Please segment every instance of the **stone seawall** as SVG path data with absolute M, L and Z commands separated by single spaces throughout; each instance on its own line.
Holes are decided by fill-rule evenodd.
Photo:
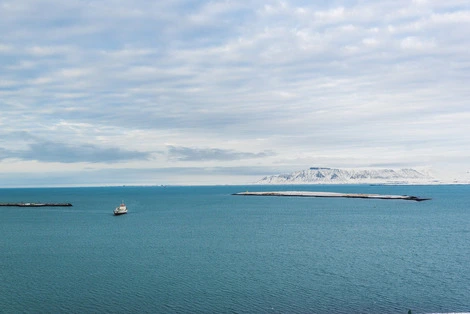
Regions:
M 69 207 L 73 205 L 70 203 L 0 203 L 0 206 L 9 207 Z
M 423 198 L 415 196 L 401 195 L 392 195 L 370 194 L 345 193 L 327 192 L 321 192 L 299 191 L 279 191 L 257 192 L 250 192 L 241 192 L 232 194 L 234 195 L 247 196 L 278 196 L 301 197 L 327 197 L 334 198 L 332 197 L 353 198 L 381 199 L 400 200 L 406 200 L 421 201 L 428 200 L 431 198 Z

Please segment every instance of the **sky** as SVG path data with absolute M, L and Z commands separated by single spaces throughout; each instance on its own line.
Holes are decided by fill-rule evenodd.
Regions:
M 47 186 L 251 184 L 265 176 L 307 169 L 314 166 L 342 168 L 403 168 L 430 169 L 445 177 L 470 176 L 470 2 L 466 0 L 429 0 L 209 1 L 176 0 L 172 1 L 0 0 L 0 187 Z

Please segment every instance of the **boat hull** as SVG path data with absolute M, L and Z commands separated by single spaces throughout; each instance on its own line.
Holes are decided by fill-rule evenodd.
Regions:
M 121 206 L 116 207 L 114 211 L 113 210 L 114 214 L 115 215 L 119 215 L 126 214 L 127 212 L 127 207 L 123 201 L 120 205 Z

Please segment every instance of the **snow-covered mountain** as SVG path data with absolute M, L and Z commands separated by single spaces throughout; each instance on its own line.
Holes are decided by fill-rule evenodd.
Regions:
M 265 177 L 256 183 L 261 184 L 424 184 L 437 183 L 437 181 L 429 174 L 412 169 L 400 169 L 396 170 L 390 169 L 370 169 L 364 170 L 324 168 L 316 167 L 287 174 L 274 175 Z

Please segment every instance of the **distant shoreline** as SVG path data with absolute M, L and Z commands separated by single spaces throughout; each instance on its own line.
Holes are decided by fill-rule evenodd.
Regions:
M 1 190 L 24 189 L 65 189 L 88 188 L 140 188 L 138 187 L 155 188 L 182 187 L 204 187 L 243 186 L 339 186 L 398 186 L 466 186 L 470 185 L 470 182 L 446 182 L 432 183 L 428 182 L 424 183 L 368 183 L 312 183 L 304 183 L 306 182 L 299 183 L 295 182 L 283 183 L 266 183 L 250 182 L 248 183 L 243 183 L 225 184 L 221 183 L 207 184 L 167 184 L 163 185 L 159 184 L 137 184 L 115 185 L 86 185 L 42 186 L 8 186 L 0 187 Z

